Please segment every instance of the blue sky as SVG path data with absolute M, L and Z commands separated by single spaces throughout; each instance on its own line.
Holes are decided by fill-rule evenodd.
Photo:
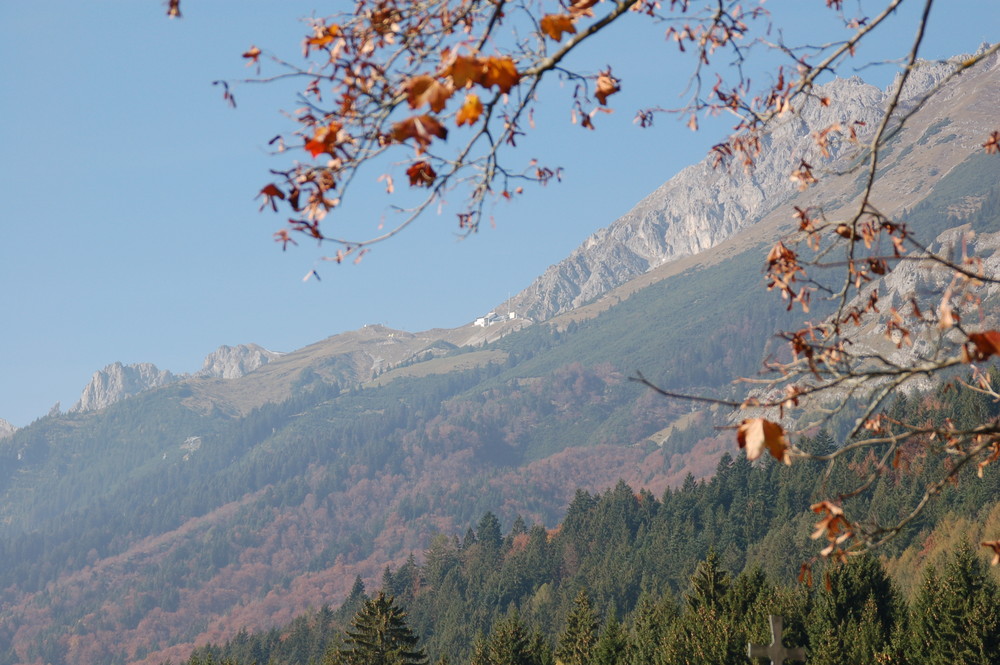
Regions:
M 624 82 L 623 93 L 611 99 L 618 112 L 599 119 L 599 131 L 590 133 L 569 125 L 569 102 L 553 89 L 552 111 L 541 116 L 539 130 L 525 142 L 525 151 L 566 168 L 566 181 L 495 209 L 496 225 L 458 242 L 451 214 L 431 215 L 397 239 L 379 247 L 358 266 L 320 265 L 323 282 L 301 280 L 323 252 L 304 244 L 283 254 L 270 238 L 282 218 L 259 212 L 254 196 L 267 179 L 267 169 L 287 164 L 268 156 L 265 142 L 285 126 L 280 110 L 295 107 L 291 89 L 281 86 L 238 86 L 238 109 L 227 108 L 211 81 L 248 76 L 240 54 L 253 44 L 292 58 L 298 53 L 305 26 L 297 19 L 310 15 L 318 0 L 185 0 L 183 20 L 169 21 L 159 0 L 37 0 L 0 3 L 0 142 L 0 191 L 4 236 L 0 248 L 0 345 L 0 416 L 21 427 L 45 413 L 57 401 L 70 408 L 93 372 L 112 362 L 150 362 L 175 372 L 196 372 L 204 356 L 220 345 L 254 342 L 274 350 L 288 351 L 373 321 L 410 331 L 465 324 L 518 290 L 683 167 L 701 158 L 724 130 L 720 123 L 695 133 L 666 117 L 652 130 L 640 130 L 630 122 L 638 104 L 675 105 L 691 64 L 661 42 L 663 29 L 633 22 L 605 38 L 593 56 L 594 69 L 610 63 Z M 928 55 L 936 57 L 975 49 L 983 40 L 1000 38 L 1000 21 L 994 0 L 941 3 Z M 774 13 L 790 9 L 789 29 L 811 24 L 822 8 L 822 0 L 767 2 Z M 375 230 L 383 205 L 372 182 L 371 210 L 355 207 L 356 228 Z M 861 72 L 884 83 L 888 69 Z M 896 44 L 889 34 L 881 42 L 888 55 Z

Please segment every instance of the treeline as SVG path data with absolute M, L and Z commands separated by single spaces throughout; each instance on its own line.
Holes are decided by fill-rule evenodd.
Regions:
M 825 571 L 822 584 L 811 587 L 775 584 L 759 565 L 734 576 L 722 569 L 713 550 L 696 568 L 683 593 L 643 591 L 631 611 L 620 612 L 615 604 L 599 607 L 588 588 L 581 583 L 570 605 L 557 615 L 543 614 L 531 606 L 522 611 L 511 605 L 484 630 L 479 630 L 462 655 L 437 654 L 436 662 L 481 665 L 741 665 L 746 662 L 747 644 L 769 644 L 769 615 L 782 616 L 784 644 L 805 647 L 810 665 L 839 665 L 877 663 L 920 665 L 988 664 L 1000 662 L 1000 611 L 997 585 L 987 573 L 986 566 L 967 543 L 954 550 L 940 571 L 927 567 L 914 600 L 906 602 L 877 559 L 869 554 Z M 380 663 L 422 665 L 424 649 L 410 651 L 410 659 L 345 647 L 360 623 L 378 625 L 369 614 L 390 604 L 394 615 L 407 622 L 406 635 L 417 622 L 417 610 L 406 616 L 385 588 L 369 600 L 361 587 L 337 613 L 327 607 L 296 620 L 287 630 L 251 635 L 244 631 L 224 645 L 199 648 L 186 665 L 376 665 Z M 452 613 L 439 618 L 429 633 L 463 617 Z M 349 607 L 358 608 L 350 625 L 338 630 Z M 409 602 L 415 610 L 422 608 L 422 600 L 410 597 Z M 367 644 L 385 644 L 386 639 L 373 639 Z M 555 631 L 543 629 L 551 621 Z
M 806 510 L 824 482 L 825 470 L 814 464 L 750 464 L 742 457 L 724 456 L 711 480 L 696 482 L 693 478 L 659 498 L 621 483 L 600 495 L 578 491 L 561 525 L 552 531 L 517 519 L 504 534 L 498 519 L 489 512 L 462 536 L 436 535 L 419 562 L 413 557 L 397 570 L 385 570 L 378 589 L 408 611 L 407 623 L 420 637 L 432 661 L 489 665 L 610 665 L 746 662 L 746 641 L 769 642 L 767 614 L 783 615 L 788 642 L 807 646 L 810 663 L 1000 663 L 1000 597 L 975 544 L 953 542 L 953 553 L 937 568 L 901 570 L 899 575 L 920 577 L 908 597 L 889 577 L 880 559 L 866 555 L 848 565 L 828 567 L 812 558 L 818 546 L 807 535 L 816 517 Z M 326 607 L 297 619 L 291 626 L 258 634 L 242 633 L 229 642 L 197 649 L 187 665 L 226 661 L 242 665 L 336 663 L 339 642 L 350 618 L 367 599 L 360 578 L 348 600 L 335 612 Z M 1000 494 L 1000 474 L 990 469 L 982 480 L 970 477 L 948 489 L 915 529 L 906 532 L 879 553 L 890 558 L 924 547 L 934 529 L 955 518 L 985 519 Z M 902 514 L 936 468 L 928 459 L 912 458 L 909 471 L 885 477 L 858 499 L 874 514 Z M 924 411 L 928 417 L 991 418 L 984 400 L 953 396 L 955 391 L 942 393 L 943 402 L 899 400 L 896 410 Z M 849 482 L 866 473 L 866 456 L 859 454 L 836 469 L 826 482 Z M 836 444 L 822 433 L 802 446 L 820 453 Z M 567 651 L 567 635 L 583 632 L 578 647 Z M 802 561 L 815 563 L 805 571 L 811 585 L 799 581 Z

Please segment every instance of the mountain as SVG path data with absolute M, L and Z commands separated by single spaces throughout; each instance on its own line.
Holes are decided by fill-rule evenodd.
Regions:
M 580 488 L 597 493 L 623 481 L 655 494 L 715 472 L 721 452 L 733 448 L 731 433 L 714 429 L 717 413 L 694 404 L 664 401 L 627 378 L 638 369 L 663 386 L 687 392 L 732 395 L 732 377 L 754 375 L 773 348 L 772 331 L 799 323 L 799 316 L 763 287 L 762 263 L 768 247 L 792 226 L 788 208 L 826 202 L 830 216 L 859 193 L 859 178 L 835 162 L 817 188 L 783 194 L 783 206 L 733 191 L 720 179 L 716 199 L 756 215 L 756 223 L 714 240 L 711 248 L 648 267 L 577 308 L 560 303 L 534 313 L 547 323 L 508 318 L 417 334 L 369 325 L 278 356 L 235 379 L 207 374 L 178 378 L 95 409 L 50 415 L 0 441 L 0 664 L 45 662 L 60 665 L 178 662 L 197 644 L 228 639 L 240 630 L 282 625 L 308 608 L 340 603 L 358 575 L 373 589 L 386 570 L 427 549 L 433 535 L 463 533 L 491 510 L 506 525 L 522 519 L 550 527 L 559 524 Z M 987 239 L 1000 222 L 995 162 L 985 169 L 980 146 L 995 122 L 1000 73 L 995 61 L 959 78 L 909 121 L 886 151 L 876 196 L 880 209 L 910 218 L 913 231 L 930 242 L 957 225 L 969 224 Z M 219 374 L 266 356 L 248 346 L 208 363 Z M 853 100 L 881 100 L 856 80 L 832 85 Z M 126 386 L 127 367 L 119 366 L 102 385 Z M 740 217 L 720 210 L 719 220 Z M 822 316 L 822 302 L 809 315 Z
M 223 345 L 206 357 L 203 363 L 202 369 L 197 372 L 195 376 L 228 379 L 238 378 L 257 369 L 282 355 L 268 350 L 255 344 L 242 344 L 235 347 Z
M 120 400 L 147 390 L 176 382 L 179 378 L 167 370 L 160 370 L 151 363 L 142 363 L 125 365 L 120 362 L 115 362 L 96 372 L 84 389 L 78 402 L 69 411 L 74 412 L 84 412 L 102 409 Z
M 8 437 L 19 429 L 4 419 L 0 418 L 0 439 Z
M 153 389 L 190 378 L 187 374 L 174 374 L 168 370 L 161 370 L 151 363 L 125 364 L 115 362 L 96 372 L 83 390 L 79 401 L 69 410 L 76 413 L 101 410 L 125 398 Z M 232 347 L 224 345 L 204 358 L 202 369 L 193 376 L 199 378 L 235 379 L 259 368 L 282 355 L 254 344 L 245 344 Z
M 768 214 L 786 210 L 790 200 L 799 196 L 798 187 L 788 178 L 789 166 L 801 159 L 814 164 L 842 161 L 857 150 L 846 140 L 831 143 L 829 160 L 822 157 L 812 135 L 834 124 L 855 125 L 863 142 L 878 125 L 889 93 L 855 78 L 839 79 L 818 87 L 796 114 L 788 116 L 763 138 L 761 153 L 753 170 L 747 171 L 737 165 L 728 169 L 716 167 L 714 154 L 680 172 L 612 224 L 594 233 L 567 258 L 548 269 L 525 290 L 497 309 L 512 309 L 540 321 L 587 303 L 635 277 L 670 262 L 712 248 L 741 230 L 759 224 Z M 914 70 L 900 103 L 903 108 L 914 105 L 922 96 L 940 84 L 952 69 L 945 64 L 924 62 Z M 974 99 L 986 110 L 989 95 L 976 91 L 975 77 L 967 77 L 942 99 L 958 102 Z M 997 66 L 995 57 L 990 65 L 980 70 L 978 76 L 991 76 L 987 69 Z M 823 97 L 833 101 L 828 106 L 819 102 Z M 915 163 L 909 166 L 916 171 L 922 167 Z

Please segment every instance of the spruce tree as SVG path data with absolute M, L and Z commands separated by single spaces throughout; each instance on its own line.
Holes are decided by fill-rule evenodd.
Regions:
M 418 638 L 405 623 L 406 613 L 395 604 L 394 598 L 380 591 L 376 597 L 365 602 L 354 618 L 343 640 L 343 646 L 337 651 L 338 661 L 344 665 L 426 665 L 428 659 L 422 648 L 417 647 Z
M 728 591 L 730 584 L 730 576 L 719 567 L 718 558 L 714 549 L 710 549 L 706 560 L 699 563 L 691 580 L 691 589 L 685 598 L 687 606 L 690 610 L 696 610 L 701 607 L 713 609 L 717 608 Z
M 880 562 L 872 555 L 864 555 L 846 565 L 834 567 L 826 572 L 828 585 L 824 585 L 817 598 L 808 623 L 811 665 L 866 665 L 888 650 L 891 636 L 900 613 L 898 595 Z
M 930 665 L 983 665 L 1000 663 L 1000 614 L 998 588 L 986 572 L 984 563 L 978 559 L 968 544 L 963 544 L 948 560 L 940 577 L 929 565 L 911 612 L 911 620 L 906 653 L 909 662 Z
M 676 609 L 668 595 L 656 601 L 648 593 L 644 593 L 640 598 L 633 616 L 626 661 L 630 665 L 653 665 L 659 662 L 659 656 L 668 629 L 676 619 Z
M 625 629 L 613 613 L 609 613 L 607 620 L 593 651 L 593 656 L 591 660 L 592 665 L 622 665 L 626 664 L 627 651 L 629 643 L 628 635 Z
M 514 611 L 495 623 L 488 637 L 480 636 L 475 645 L 471 665 L 543 665 L 545 659 L 541 651 L 541 641 L 531 633 L 522 621 L 518 613 Z
M 555 655 L 558 663 L 565 665 L 591 665 L 594 649 L 597 642 L 598 622 L 586 590 L 581 589 L 575 598 L 573 608 L 567 616 L 565 630 L 559 637 Z

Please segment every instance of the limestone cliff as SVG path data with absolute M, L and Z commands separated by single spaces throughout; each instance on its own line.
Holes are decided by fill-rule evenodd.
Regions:
M 201 370 L 197 372 L 195 376 L 229 379 L 239 378 L 281 356 L 283 354 L 270 351 L 255 344 L 243 344 L 233 347 L 223 345 L 206 357 Z
M 709 249 L 762 219 L 797 194 L 797 186 L 788 176 L 802 158 L 818 169 L 840 167 L 857 152 L 855 145 L 843 140 L 831 143 L 829 160 L 821 157 L 811 134 L 838 122 L 855 126 L 862 140 L 880 123 L 889 94 L 855 77 L 835 80 L 823 86 L 797 112 L 778 122 L 763 140 L 755 168 L 747 172 L 738 165 L 729 170 L 714 167 L 712 155 L 676 175 L 636 205 L 630 212 L 589 238 L 567 258 L 547 270 L 526 289 L 496 309 L 509 308 L 536 320 L 543 320 L 583 304 L 641 274 L 662 264 Z M 906 88 L 902 106 L 914 105 L 926 92 L 941 83 L 951 68 L 942 64 L 927 63 L 917 68 Z M 995 59 L 980 71 L 998 67 Z M 818 102 L 823 96 L 831 101 L 827 106 Z
M 160 370 L 152 363 L 142 363 L 125 365 L 120 362 L 115 362 L 94 373 L 92 379 L 84 389 L 78 402 L 70 411 L 75 412 L 84 412 L 102 409 L 122 399 L 149 389 L 166 385 L 180 379 L 167 370 Z

